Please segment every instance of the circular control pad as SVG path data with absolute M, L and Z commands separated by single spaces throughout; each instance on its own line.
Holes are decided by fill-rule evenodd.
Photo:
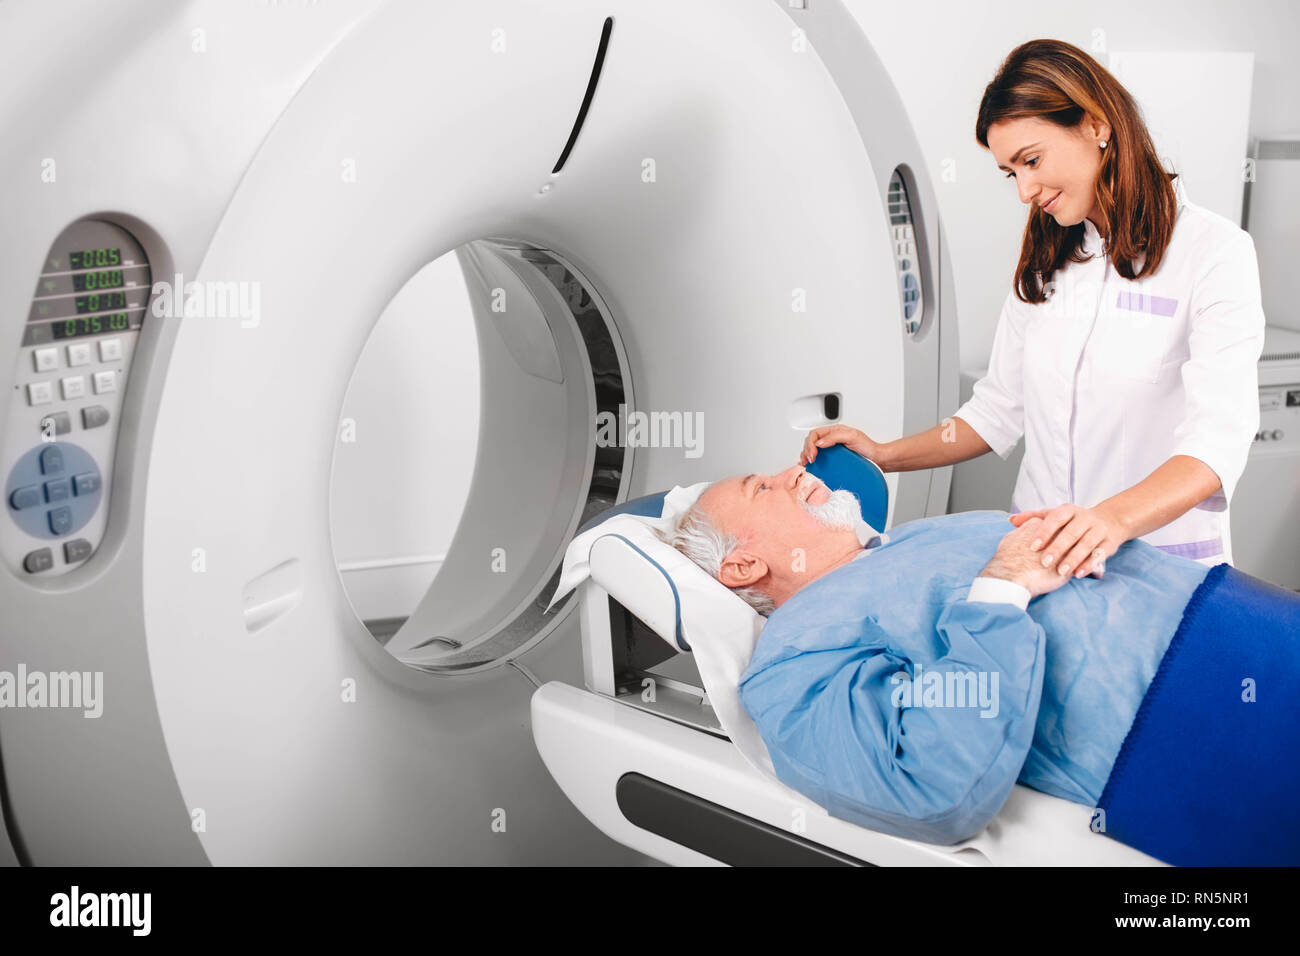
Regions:
M 46 539 L 61 539 L 81 529 L 96 512 L 102 497 L 102 475 L 93 457 L 81 447 L 67 442 L 47 442 L 30 449 L 17 460 L 5 484 L 5 506 L 15 523 L 31 536 Z

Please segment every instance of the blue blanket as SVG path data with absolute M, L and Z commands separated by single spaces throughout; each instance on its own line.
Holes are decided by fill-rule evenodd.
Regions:
M 1094 825 L 1110 836 L 1174 865 L 1300 865 L 1300 595 L 1269 585 L 1223 564 L 1212 568 L 1193 595 L 1125 739 L 1098 804 L 1104 812 Z

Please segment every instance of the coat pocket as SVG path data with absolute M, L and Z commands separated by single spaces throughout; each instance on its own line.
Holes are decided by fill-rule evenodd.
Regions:
M 1178 300 L 1170 298 L 1133 292 L 1126 289 L 1109 292 L 1100 309 L 1094 334 L 1097 347 L 1094 353 L 1094 365 L 1103 375 L 1151 383 L 1159 382 L 1164 367 L 1176 359 L 1180 350 L 1182 325 L 1178 313 Z

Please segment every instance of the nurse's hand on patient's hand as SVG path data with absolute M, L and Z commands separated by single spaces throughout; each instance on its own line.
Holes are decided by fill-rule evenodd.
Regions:
M 1052 509 L 1037 509 L 1013 515 L 1010 520 L 1019 527 L 1035 517 L 1042 520 L 1041 532 L 1031 544 L 1033 550 L 1040 553 L 1039 560 L 1045 567 L 1052 568 L 1064 579 L 1072 573 L 1076 578 L 1092 574 L 1100 577 L 1104 570 L 1104 563 L 1130 536 L 1120 520 L 1102 506 L 1083 508 L 1073 504 L 1064 504 Z
M 1062 586 L 1067 579 L 1041 564 L 1041 554 L 1031 548 L 1031 543 L 1042 534 L 1043 519 L 1033 516 L 1002 539 L 994 556 L 982 571 L 980 575 L 1012 581 L 1028 590 L 1032 598 L 1048 593 Z
M 830 425 L 811 430 L 806 436 L 799 460 L 799 465 L 806 465 L 816 460 L 818 449 L 838 444 L 842 444 L 861 455 L 874 461 L 879 457 L 879 445 L 860 430 L 844 425 Z

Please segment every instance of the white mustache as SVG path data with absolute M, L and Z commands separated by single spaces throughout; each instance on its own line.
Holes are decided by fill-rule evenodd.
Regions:
M 842 489 L 831 492 L 827 501 L 819 505 L 815 505 L 805 500 L 801 500 L 801 504 L 819 523 L 833 530 L 854 530 L 862 520 L 860 504 L 855 495 Z

